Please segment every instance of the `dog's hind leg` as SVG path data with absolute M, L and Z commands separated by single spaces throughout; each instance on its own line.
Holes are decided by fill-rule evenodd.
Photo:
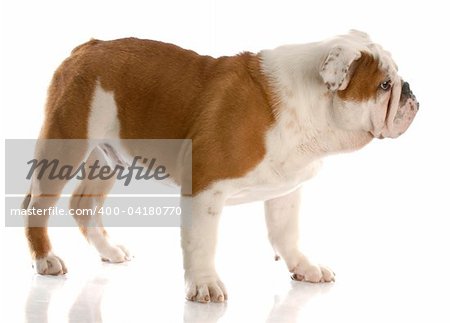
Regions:
M 51 157 L 59 161 L 62 166 L 59 170 L 64 173 L 64 166 L 72 167 L 76 170 L 86 156 L 89 144 L 86 139 L 90 138 L 88 132 L 88 123 L 96 82 L 96 76 L 82 63 L 83 57 L 82 52 L 75 53 L 64 61 L 54 74 L 53 78 L 48 90 L 45 121 L 41 130 L 35 153 L 36 160 L 41 160 Z M 55 204 L 68 179 L 52 179 L 52 167 L 48 167 L 48 171 L 41 176 L 33 175 L 31 182 L 31 187 L 23 203 L 23 208 L 27 209 L 27 214 L 25 218 L 26 234 L 37 272 L 41 274 L 51 274 L 55 275 L 65 273 L 66 269 L 62 260 L 53 254 L 49 238 L 47 233 L 48 213 L 40 216 L 29 216 L 28 211 L 35 209 L 42 210 L 47 210 Z
M 27 211 L 24 218 L 25 222 L 25 232 L 36 272 L 40 274 L 49 275 L 58 275 L 65 274 L 67 270 L 63 261 L 53 253 L 47 230 L 48 222 L 53 207 L 56 203 L 68 179 L 63 176 L 64 169 L 77 169 L 83 160 L 87 146 L 87 141 L 54 140 L 40 139 L 36 143 L 35 158 L 36 162 L 44 163 L 34 169 L 31 179 L 31 186 L 29 191 L 22 204 L 22 208 Z M 58 174 L 61 176 L 54 176 Z
M 86 178 L 82 180 L 73 193 L 71 198 L 70 205 L 73 215 L 79 226 L 81 231 L 86 238 L 97 250 L 103 260 L 116 263 L 127 261 L 131 258 L 127 249 L 120 245 L 116 245 L 111 242 L 106 231 L 103 226 L 101 209 L 108 193 L 114 185 L 115 180 L 114 176 L 108 179 L 102 179 L 98 178 L 92 179 Z M 95 147 L 90 154 L 85 165 L 87 169 L 95 163 L 100 167 L 107 166 L 111 167 L 105 154 L 99 147 Z

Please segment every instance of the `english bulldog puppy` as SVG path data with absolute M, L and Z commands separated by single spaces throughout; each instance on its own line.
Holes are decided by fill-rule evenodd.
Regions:
M 227 293 L 214 264 L 218 226 L 223 206 L 264 200 L 268 236 L 277 256 L 282 258 L 294 279 L 314 283 L 335 281 L 333 271 L 310 261 L 298 248 L 299 187 L 316 173 L 321 159 L 331 154 L 358 150 L 376 138 L 395 138 L 406 131 L 420 107 L 407 82 L 401 79 L 391 55 L 362 32 L 352 31 L 347 34 L 319 42 L 284 46 L 255 53 L 245 52 L 235 56 L 215 58 L 161 42 L 131 38 L 108 41 L 92 40 L 77 47 L 56 71 L 49 89 L 45 120 L 39 139 L 192 139 L 192 194 L 184 194 L 192 200 L 192 216 L 190 225 L 181 227 L 181 232 L 187 299 L 199 302 L 224 302 L 227 298 Z M 52 252 L 45 221 L 37 226 L 27 219 L 26 234 L 37 274 L 60 275 L 67 272 L 64 262 Z M 97 249 L 102 259 L 112 262 L 121 262 L 131 259 L 126 248 L 111 243 L 102 225 L 90 226 L 77 218 L 84 235 Z M 83 182 L 72 197 L 71 208 L 93 208 L 101 206 L 114 181 Z M 30 190 L 23 203 L 23 209 L 46 208 L 53 206 L 63 185 L 54 188 L 55 198 L 42 197 L 45 186 L 50 184 L 34 178 Z M 108 154 L 98 147 L 70 152 L 77 164 L 86 159 L 108 163 Z M 102 195 L 83 204 L 82 200 L 91 190 L 91 184 L 102 191 Z M 46 149 L 45 145 L 38 148 L 38 154 Z M 183 172 L 178 171 L 178 184 Z

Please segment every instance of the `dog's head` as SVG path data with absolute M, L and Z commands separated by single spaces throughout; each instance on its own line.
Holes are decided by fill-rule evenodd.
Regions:
M 370 132 L 374 137 L 381 138 L 387 137 L 394 138 L 404 133 L 411 123 L 419 107 L 418 103 L 407 82 L 403 81 L 397 73 L 397 66 L 389 53 L 382 49 L 379 45 L 372 43 L 367 34 L 352 30 L 348 35 L 338 37 L 326 43 L 327 51 L 319 72 L 322 79 L 332 97 L 333 107 L 333 117 L 337 127 L 348 130 L 361 130 Z

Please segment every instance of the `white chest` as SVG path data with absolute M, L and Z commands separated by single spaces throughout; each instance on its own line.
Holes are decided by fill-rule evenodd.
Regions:
M 321 163 L 321 155 L 315 141 L 310 139 L 315 137 L 311 133 L 305 130 L 301 131 L 297 124 L 293 122 L 297 116 L 287 112 L 283 112 L 278 117 L 277 123 L 274 126 L 267 134 L 266 139 L 266 155 L 262 161 L 250 172 L 244 177 L 224 182 L 226 189 L 229 193 L 229 198 L 226 204 L 236 204 L 250 202 L 260 200 L 267 200 L 284 195 L 296 189 L 303 183 L 315 175 L 320 167 Z

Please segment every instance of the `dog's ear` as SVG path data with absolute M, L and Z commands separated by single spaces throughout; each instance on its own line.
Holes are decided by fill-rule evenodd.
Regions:
M 344 90 L 347 86 L 350 80 L 351 76 L 351 66 L 354 61 L 358 60 L 361 56 L 361 52 L 354 49 L 348 48 L 341 46 L 335 46 L 329 51 L 327 56 L 325 60 L 322 64 L 320 68 L 320 75 L 330 91 Z

